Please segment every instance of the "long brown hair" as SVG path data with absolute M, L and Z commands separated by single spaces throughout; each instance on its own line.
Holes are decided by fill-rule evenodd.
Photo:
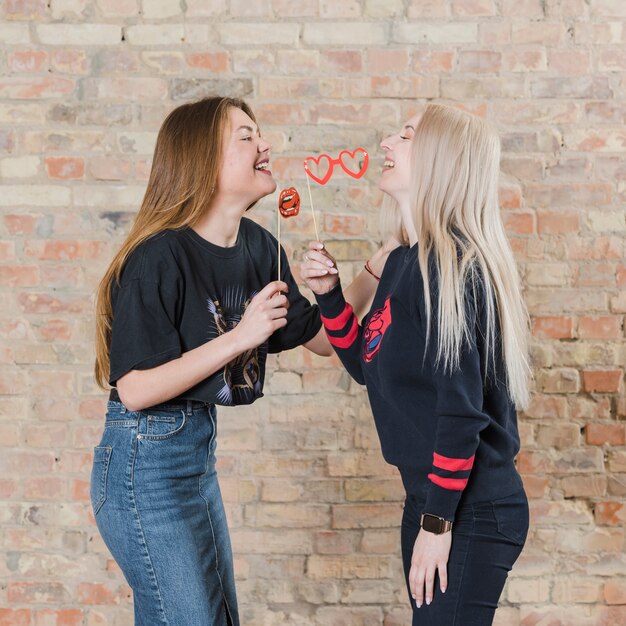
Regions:
M 252 111 L 246 103 L 239 99 L 224 97 L 211 97 L 192 103 L 185 104 L 174 109 L 163 122 L 157 138 L 149 181 L 140 209 L 126 239 L 107 270 L 99 285 L 96 302 L 96 346 L 95 379 L 100 388 L 107 389 L 110 364 L 110 345 L 112 322 L 111 288 L 114 280 L 119 281 L 123 266 L 131 253 L 143 242 L 158 232 L 192 226 L 200 219 L 208 207 L 216 186 L 219 168 L 222 156 L 222 139 L 228 127 L 228 112 L 230 107 L 240 108 L 256 122 Z

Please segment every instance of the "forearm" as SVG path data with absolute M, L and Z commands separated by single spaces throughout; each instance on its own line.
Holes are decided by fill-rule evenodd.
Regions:
M 117 390 L 124 405 L 130 410 L 140 410 L 164 402 L 178 396 L 219 370 L 245 350 L 239 341 L 237 332 L 231 331 L 183 354 L 178 358 L 153 368 L 145 370 L 131 370 L 117 381 Z
M 386 261 L 392 248 L 391 249 L 389 242 L 382 247 L 368 260 L 369 266 L 374 275 L 369 272 L 363 267 L 344 291 L 344 296 L 346 300 L 352 307 L 358 319 L 360 319 L 368 312 L 370 308 L 379 283 L 379 279 L 384 269 Z
M 323 326 L 322 326 L 316 335 L 310 340 L 304 344 L 304 347 L 318 355 L 327 357 L 331 356 L 334 352 Z
M 352 307 L 356 316 L 360 319 L 369 311 L 378 285 L 378 281 L 364 269 L 357 274 L 349 285 L 344 290 L 344 295 L 345 299 Z

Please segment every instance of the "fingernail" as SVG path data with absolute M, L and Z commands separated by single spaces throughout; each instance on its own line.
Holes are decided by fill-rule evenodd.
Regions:
M 446 591 L 446 587 L 442 587 L 441 589 L 442 593 L 445 593 Z
M 430 605 L 430 604 L 432 600 L 429 598 L 426 599 L 426 604 L 429 605 Z
M 327 265 L 331 267 L 333 267 L 334 263 L 331 261 L 327 261 Z
M 421 602 L 417 602 L 417 604 L 416 602 L 417 608 L 421 608 L 422 604 Z

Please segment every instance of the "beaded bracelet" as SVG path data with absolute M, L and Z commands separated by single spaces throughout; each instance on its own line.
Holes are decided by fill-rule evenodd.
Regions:
M 372 270 L 369 264 L 369 260 L 367 260 L 364 266 L 367 272 L 377 280 L 380 280 L 380 276 L 377 276 Z

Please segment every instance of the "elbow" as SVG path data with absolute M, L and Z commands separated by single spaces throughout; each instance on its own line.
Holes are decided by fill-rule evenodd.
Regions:
M 137 382 L 136 371 L 131 371 L 118 379 L 116 386 L 118 394 L 123 405 L 131 412 L 138 411 L 147 408 L 146 399 L 141 396 L 141 386 Z
M 334 354 L 334 350 L 330 344 L 327 344 L 319 349 L 319 350 L 315 352 L 320 356 L 326 357 L 330 357 Z

